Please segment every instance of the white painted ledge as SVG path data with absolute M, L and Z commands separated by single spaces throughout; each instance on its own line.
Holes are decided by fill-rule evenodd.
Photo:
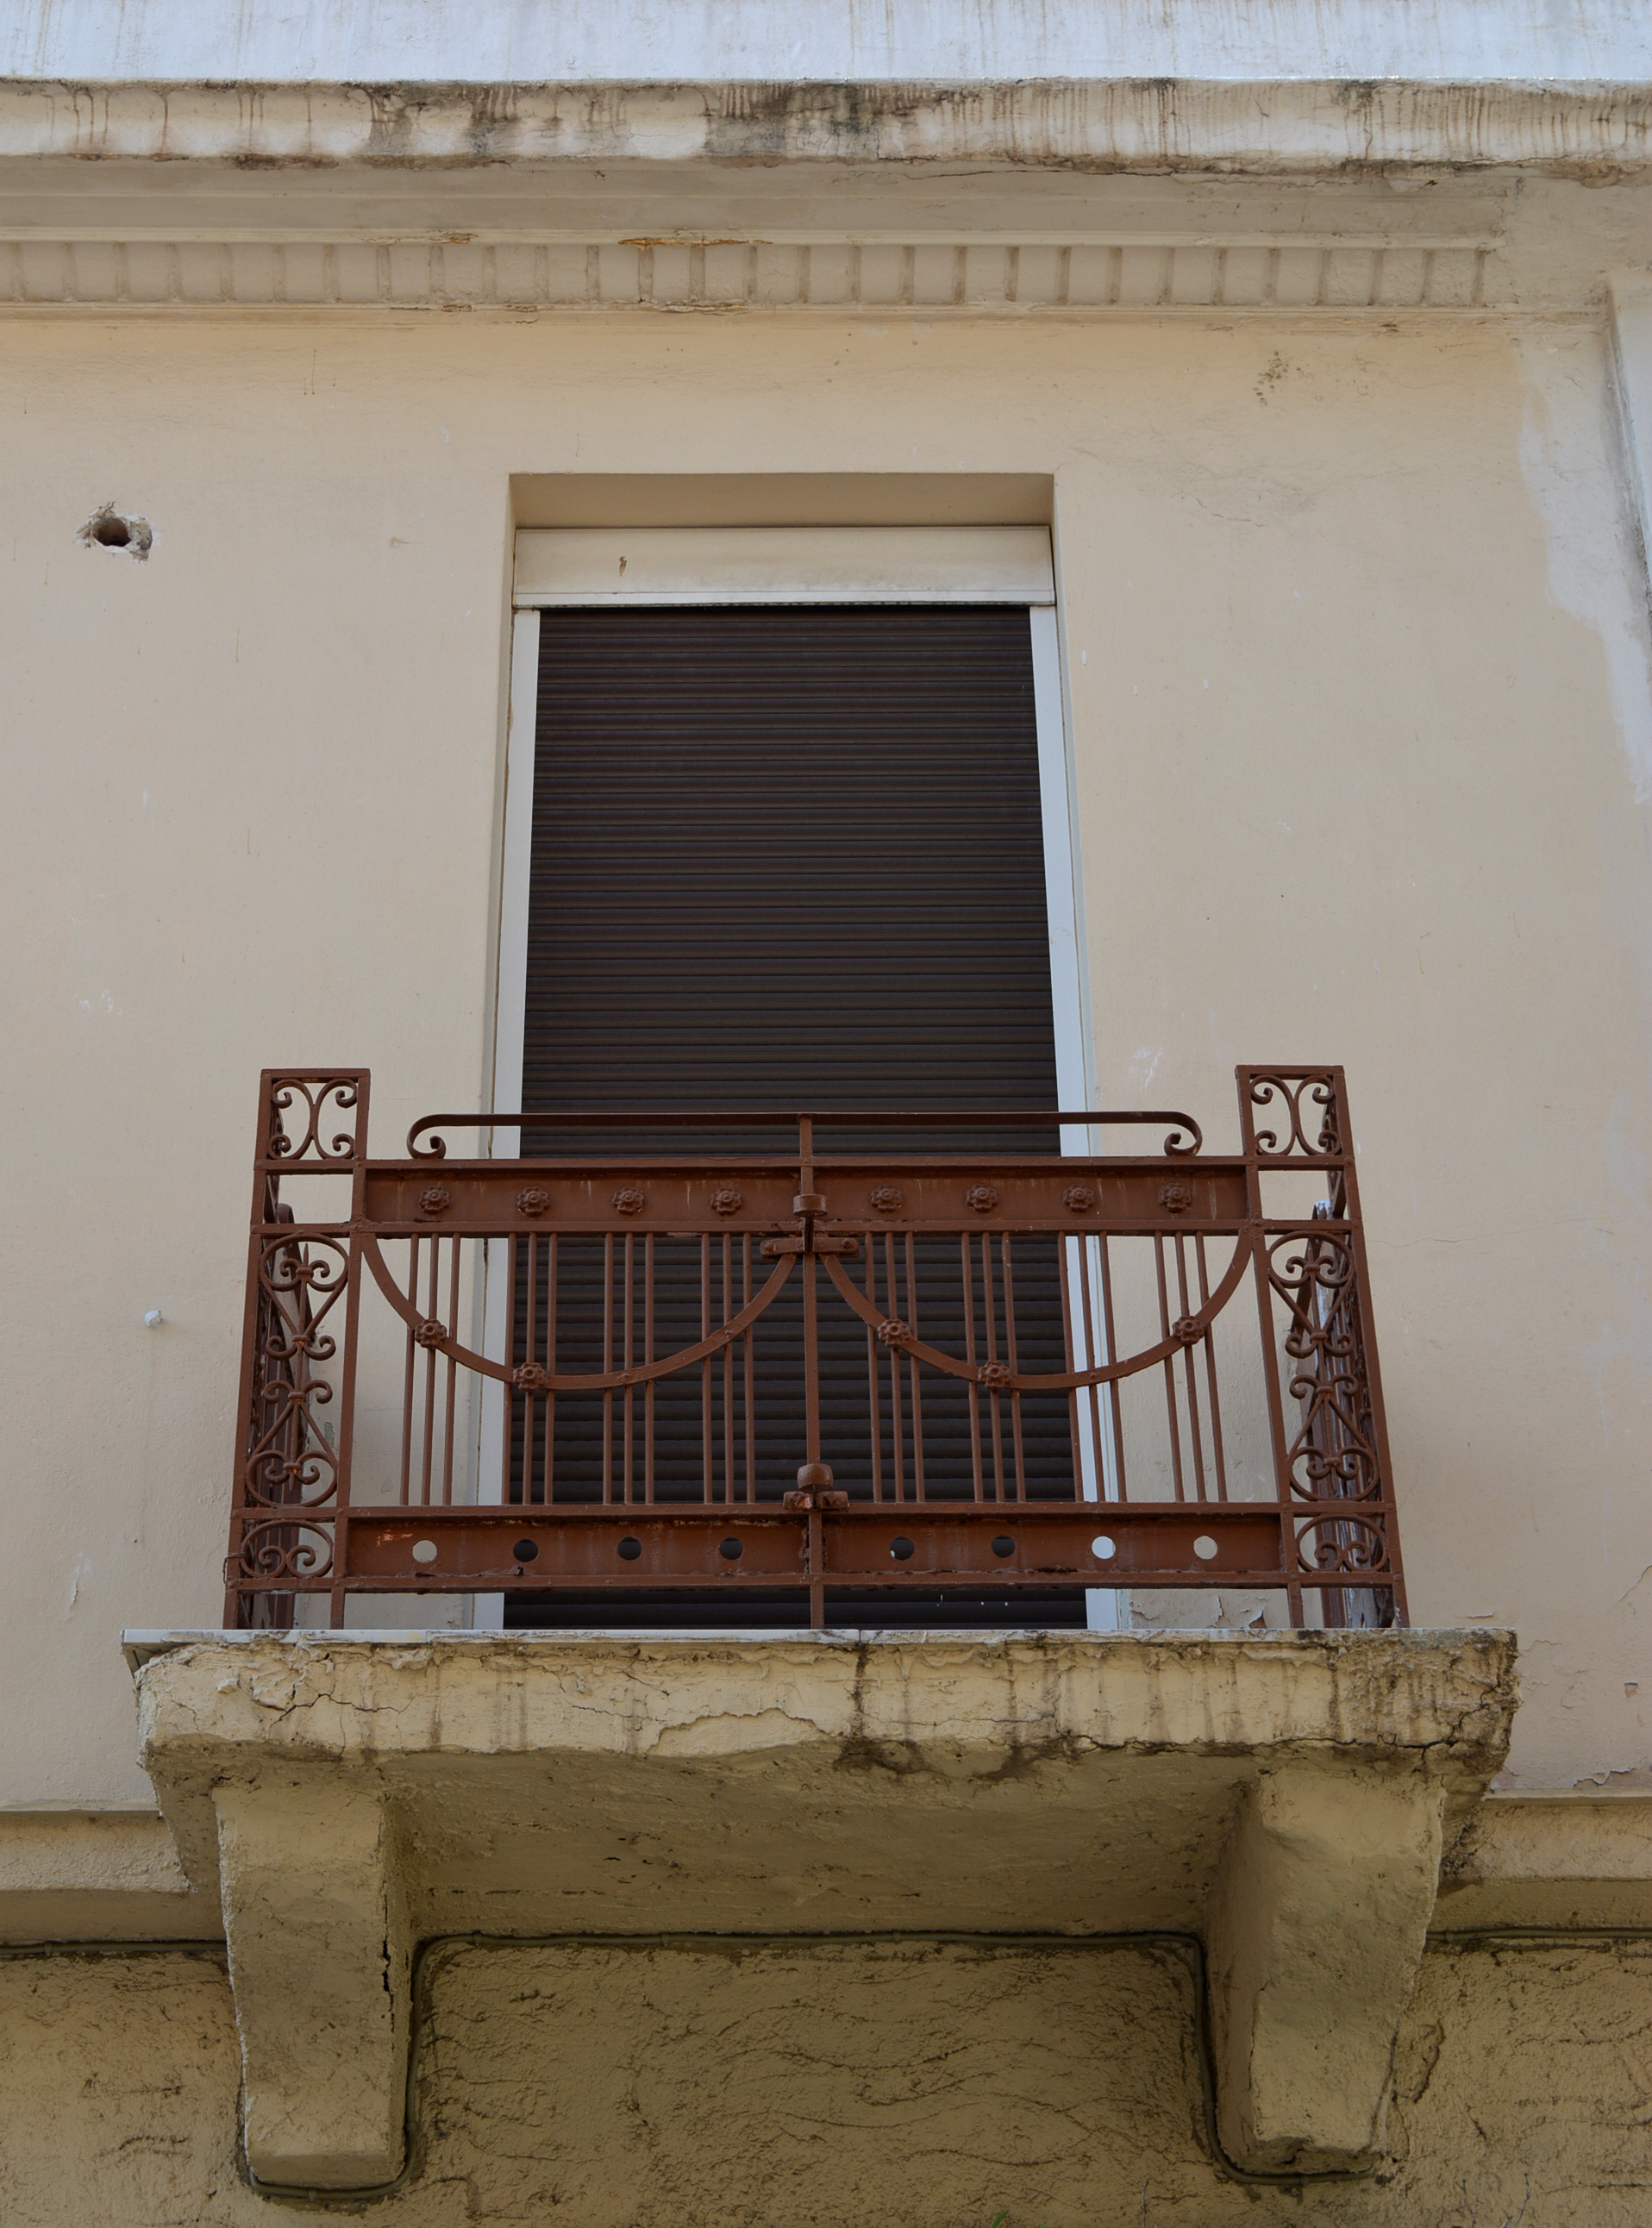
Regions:
M 1042 526 L 964 527 L 522 528 L 515 536 L 514 596 L 517 608 L 605 605 L 831 604 L 844 600 L 912 604 L 1005 604 L 1027 607 L 1054 605 L 1055 592 L 1050 535 Z

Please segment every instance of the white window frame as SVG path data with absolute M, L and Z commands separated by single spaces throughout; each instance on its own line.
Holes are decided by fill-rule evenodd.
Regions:
M 538 719 L 540 612 L 543 608 L 867 603 L 904 605 L 997 603 L 1027 611 L 1030 631 L 1059 1103 L 1074 1109 L 1090 1104 L 1095 1065 L 1086 976 L 1081 866 L 1076 836 L 1075 782 L 1050 535 L 1047 527 L 997 528 L 520 529 L 516 541 L 496 961 L 492 1109 L 517 1110 L 524 1053 L 529 885 Z M 483 1501 L 499 1497 L 505 1409 L 503 1389 L 489 1380 L 481 1400 L 477 1479 Z M 507 1316 L 505 1254 L 491 1248 L 482 1337 L 484 1353 Z M 1086 1593 L 1091 1629 L 1117 1629 L 1116 1594 L 1104 1588 Z M 503 1594 L 474 1597 L 473 1623 L 480 1629 L 503 1626 Z M 1086 1447 L 1082 1489 L 1087 1500 L 1117 1497 L 1111 1475 L 1097 1476 Z M 1084 1125 L 1062 1126 L 1062 1152 L 1092 1151 L 1092 1132 Z M 490 1153 L 513 1158 L 520 1150 L 520 1132 L 513 1127 L 491 1132 Z M 1069 1241 L 1088 1258 L 1094 1241 Z M 1095 1262 L 1085 1257 L 1082 1271 L 1094 1279 Z

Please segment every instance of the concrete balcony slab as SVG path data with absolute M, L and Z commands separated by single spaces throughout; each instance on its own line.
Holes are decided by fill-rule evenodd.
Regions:
M 1240 1635 L 904 1634 L 768 1637 L 341 1634 L 133 1636 L 144 1758 L 196 1892 L 221 1897 L 247 2075 L 247 2155 L 270 2184 L 369 2187 L 397 2170 L 409 1946 L 437 1936 L 933 1932 L 1073 1935 L 1166 1929 L 1200 1936 L 1207 1950 L 1223 2142 L 1240 2161 L 1288 2168 L 1361 2161 L 1380 2147 L 1390 2052 L 1433 1908 L 1440 1864 L 1503 1760 L 1514 1702 L 1512 1637 L 1490 1632 Z

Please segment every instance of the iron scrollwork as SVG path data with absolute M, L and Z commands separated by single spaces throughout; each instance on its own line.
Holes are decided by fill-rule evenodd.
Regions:
M 319 1507 L 335 1497 L 337 1483 L 337 1455 L 317 1415 L 334 1400 L 333 1383 L 318 1370 L 337 1356 L 336 1341 L 323 1326 L 347 1286 L 348 1262 L 343 1241 L 326 1234 L 294 1233 L 264 1241 L 260 1249 L 248 1444 L 242 1472 L 247 1500 L 260 1507 Z
M 1318 1517 L 1301 1527 L 1296 1539 L 1300 1568 L 1322 1575 L 1342 1574 L 1358 1576 L 1387 1572 L 1389 1561 L 1385 1527 L 1378 1520 L 1340 1514 Z
M 1271 1117 L 1279 1127 L 1253 1131 L 1258 1158 L 1271 1162 L 1296 1158 L 1318 1161 L 1340 1157 L 1344 1149 L 1334 1077 L 1325 1070 L 1299 1073 L 1275 1071 L 1252 1074 L 1248 1096 L 1250 1106 L 1272 1110 Z
M 266 1146 L 268 1157 L 292 1165 L 306 1162 L 333 1166 L 351 1166 L 358 1154 L 359 1079 L 352 1075 L 327 1077 L 284 1074 L 272 1077 L 268 1089 L 266 1119 Z M 356 1116 L 347 1130 L 339 1130 L 330 1140 L 323 1134 L 330 1121 L 347 1112 Z M 304 1110 L 292 1123 L 287 1117 L 295 1106 Z
M 1113 1530 L 1152 1549 L 1190 1585 L 1213 1585 L 1217 1569 L 1175 1528 L 1143 1523 L 1133 1503 L 1212 1503 L 1226 1584 L 1240 1566 L 1329 1625 L 1404 1622 L 1403 1579 L 1341 1070 L 1242 1067 L 1242 1154 L 1188 1165 L 1202 1139 L 1184 1115 L 1085 1116 L 1084 1121 L 1176 1126 L 1153 1156 L 1092 1161 L 1045 1150 L 999 1157 L 880 1145 L 876 1163 L 816 1146 L 811 1117 L 799 1117 L 797 1159 L 579 1156 L 565 1172 L 548 1151 L 442 1170 L 445 1146 L 415 1123 L 406 1162 L 366 1161 L 367 1076 L 265 1072 L 227 1615 L 245 1624 L 291 1625 L 301 1594 L 383 1587 L 386 1509 L 436 1508 L 476 1553 L 463 1568 L 498 1576 L 490 1542 L 531 1508 L 541 1558 L 502 1583 L 567 1581 L 609 1501 L 650 1511 L 658 1463 L 684 1543 L 702 1533 L 714 1553 L 736 1502 L 765 1508 L 764 1523 L 807 1512 L 803 1569 L 813 1623 L 830 1621 L 831 1512 L 871 1498 L 909 1505 L 930 1546 L 893 1578 L 976 1585 L 976 1551 L 1029 1555 L 996 1585 L 1037 1577 L 1040 1534 L 1092 1474 L 1108 1476 Z M 358 1173 L 349 1210 L 298 1225 L 279 1195 L 287 1168 Z M 1314 1168 L 1329 1195 L 1309 1220 L 1268 1216 L 1276 1170 Z M 356 1371 L 383 1377 L 385 1307 L 401 1322 L 395 1390 L 356 1397 Z M 1226 1389 L 1241 1337 L 1267 1399 L 1230 1407 Z M 955 1522 L 949 1501 L 996 1503 L 1002 1535 Z M 1061 1548 L 1051 1583 L 1095 1583 L 1091 1561 Z M 1252 1309 L 1223 1312 L 1247 1281 L 1262 1297 L 1260 1353 Z M 471 1482 L 485 1460 L 499 1480 L 497 1508 Z M 490 1115 L 466 1125 L 531 1130 L 531 1119 Z M 701 1498 L 678 1488 L 697 1463 Z M 800 1453 L 796 1494 L 779 1487 Z
M 242 1577 L 269 1587 L 314 1583 L 332 1574 L 333 1539 L 330 1523 L 272 1518 L 247 1525 L 242 1534 L 239 1559 Z
M 1287 1452 L 1287 1469 L 1292 1493 L 1307 1501 L 1380 1498 L 1382 1488 L 1361 1319 L 1359 1282 L 1350 1239 L 1323 1226 L 1273 1239 L 1267 1247 L 1269 1284 L 1290 1312 L 1282 1349 L 1294 1365 L 1288 1392 L 1299 1405 L 1300 1422 Z

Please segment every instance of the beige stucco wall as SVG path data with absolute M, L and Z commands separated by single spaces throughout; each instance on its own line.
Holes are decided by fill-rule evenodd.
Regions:
M 937 1943 L 597 1948 L 438 1945 L 425 1961 L 415 2054 L 415 2168 L 402 2190 L 370 2208 L 374 2218 L 423 2228 L 557 2220 L 572 2228 L 674 2228 L 684 2219 L 787 2228 L 898 2220 L 917 2228 L 1640 2228 L 1651 2167 L 1642 2042 L 1652 1998 L 1645 1943 L 1435 1944 L 1399 2040 L 1389 2164 L 1374 2178 L 1275 2189 L 1220 2175 L 1207 2149 L 1188 1953 L 1175 1942 L 1059 1950 Z M 8 2097 L 0 2199 L 10 2228 L 208 2227 L 271 2218 L 239 2177 L 235 2152 L 238 2058 L 229 1985 L 214 1952 L 185 1956 L 47 1956 L 0 1963 L 0 2084 Z M 283 2217 L 322 2221 L 333 2214 L 301 2201 Z
M 274 1060 L 370 1064 L 381 1149 L 420 1111 L 476 1100 L 485 1072 L 513 473 L 571 471 L 981 471 L 1053 473 L 1102 1101 L 1191 1105 L 1228 1144 L 1236 1059 L 1340 1059 L 1349 1068 L 1415 1621 L 1512 1624 L 1526 1646 L 1513 1778 L 1539 1787 L 1649 1777 L 1642 1694 L 1652 1567 L 1645 1098 L 1652 882 L 1638 791 L 1652 766 L 1642 599 L 1623 515 L 1602 335 L 1591 325 L 1087 320 L 836 323 L 816 317 L 8 321 L 0 407 L 10 498 L 0 546 L 12 866 L 0 894 L 11 1021 L 4 1072 L 16 1262 L 3 1290 L 9 1558 L 0 1591 L 0 1672 L 12 1705 L 0 1801 L 106 1802 L 141 1794 L 118 1629 L 217 1619 L 256 1071 Z M 75 529 L 106 498 L 153 522 L 149 562 L 77 546 Z

